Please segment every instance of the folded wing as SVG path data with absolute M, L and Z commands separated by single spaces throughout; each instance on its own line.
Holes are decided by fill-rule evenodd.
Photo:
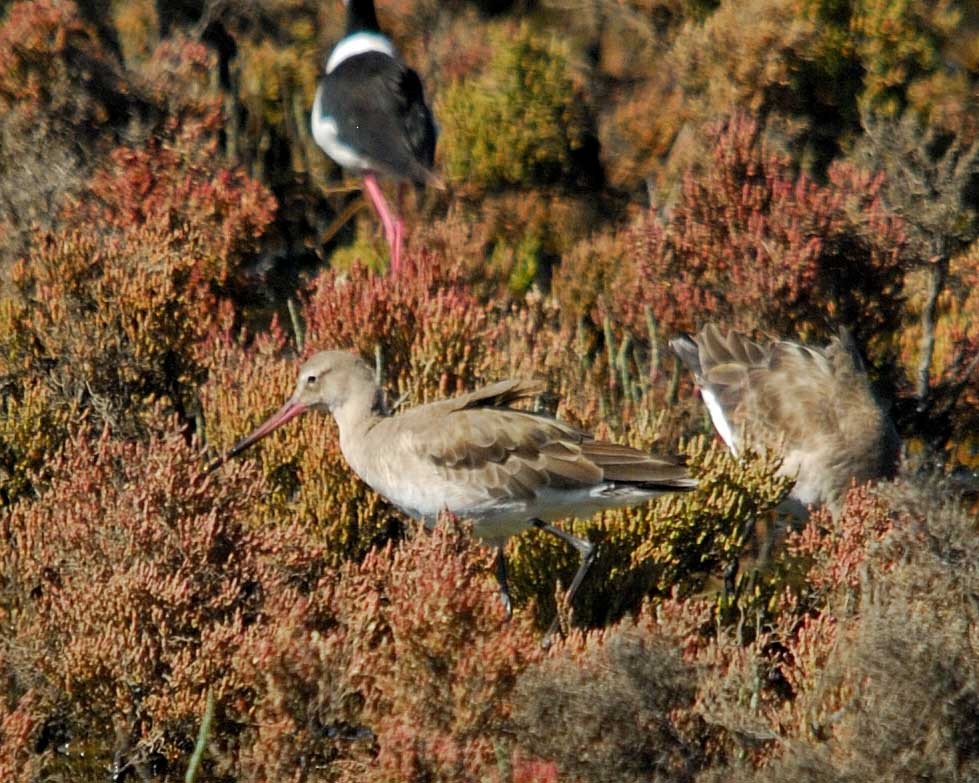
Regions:
M 401 421 L 415 456 L 436 466 L 445 478 L 471 486 L 474 491 L 496 500 L 531 500 L 543 489 L 587 489 L 608 483 L 627 484 L 652 490 L 673 491 L 692 488 L 695 484 L 680 461 L 650 455 L 627 446 L 594 440 L 589 434 L 549 417 L 509 408 L 509 404 L 535 396 L 542 388 L 534 382 L 507 380 L 457 398 L 417 409 L 426 418 L 437 417 L 443 426 L 431 426 L 419 414 L 414 422 L 410 411 Z

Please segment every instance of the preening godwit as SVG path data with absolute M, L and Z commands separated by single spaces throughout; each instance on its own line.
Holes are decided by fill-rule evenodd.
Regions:
M 894 476 L 901 445 L 893 423 L 873 395 L 864 366 L 849 334 L 844 331 L 824 348 L 813 348 L 782 339 L 761 344 L 731 330 L 725 338 L 714 324 L 707 324 L 696 337 L 685 336 L 671 341 L 671 348 L 694 374 L 717 432 L 736 456 L 746 445 L 778 450 L 783 458 L 781 472 L 796 479 L 791 494 L 797 516 L 804 516 L 807 506 L 825 504 L 836 514 L 851 483 Z
M 400 59 L 391 40 L 380 31 L 372 0 L 345 0 L 347 11 L 346 35 L 333 47 L 317 90 L 311 116 L 312 133 L 317 143 L 339 166 L 362 173 L 366 190 L 381 219 L 391 252 L 391 269 L 396 273 L 400 267 L 403 227 L 401 219 L 390 209 L 376 179 L 378 174 L 399 182 L 441 185 L 432 171 L 437 133 L 433 117 L 425 101 L 422 84 L 417 74 Z
M 664 493 L 689 490 L 697 484 L 678 459 L 650 455 L 627 446 L 595 440 L 588 434 L 553 418 L 510 408 L 511 403 L 534 397 L 540 390 L 538 383 L 507 379 L 459 397 L 419 406 L 393 416 L 384 411 L 381 392 L 368 365 L 355 355 L 335 350 L 317 353 L 302 366 L 294 395 L 275 413 L 227 454 L 231 458 L 308 409 L 330 412 L 338 423 L 340 448 L 351 468 L 372 488 L 410 516 L 432 525 L 442 511 L 473 520 L 474 534 L 497 550 L 497 575 L 508 614 L 510 609 L 503 548 L 508 538 L 534 525 L 569 543 L 581 553 L 581 563 L 565 598 L 569 605 L 595 555 L 593 545 L 548 523 L 559 518 L 588 518 L 600 510 L 640 504 Z

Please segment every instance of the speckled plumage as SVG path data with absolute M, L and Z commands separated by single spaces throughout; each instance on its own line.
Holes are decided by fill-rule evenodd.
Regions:
M 384 415 L 372 373 L 361 359 L 345 352 L 327 351 L 315 355 L 303 367 L 291 404 L 330 411 L 338 422 L 341 450 L 353 470 L 373 489 L 410 515 L 431 523 L 442 510 L 473 520 L 477 536 L 496 544 L 530 526 L 533 519 L 550 520 L 572 516 L 587 517 L 603 509 L 638 504 L 665 492 L 689 489 L 695 485 L 680 460 L 653 456 L 627 446 L 594 440 L 590 435 L 553 418 L 508 407 L 540 392 L 539 383 L 508 379 L 455 398 L 419 406 L 393 416 Z

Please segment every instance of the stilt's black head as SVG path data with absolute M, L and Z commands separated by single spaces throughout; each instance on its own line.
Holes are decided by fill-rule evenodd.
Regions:
M 380 32 L 373 0 L 343 0 L 347 10 L 347 34 L 364 31 L 371 32 Z

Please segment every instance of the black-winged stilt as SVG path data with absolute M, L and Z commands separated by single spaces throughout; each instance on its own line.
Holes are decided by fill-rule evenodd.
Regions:
M 391 266 L 393 273 L 399 270 L 403 235 L 403 222 L 389 207 L 377 182 L 376 174 L 399 181 L 442 186 L 432 170 L 437 132 L 431 112 L 425 101 L 422 84 L 417 74 L 400 59 L 391 40 L 380 31 L 373 0 L 344 0 L 347 11 L 346 35 L 333 47 L 317 90 L 311 118 L 313 136 L 319 146 L 340 166 L 362 173 L 366 190 L 380 217 L 391 252 Z

